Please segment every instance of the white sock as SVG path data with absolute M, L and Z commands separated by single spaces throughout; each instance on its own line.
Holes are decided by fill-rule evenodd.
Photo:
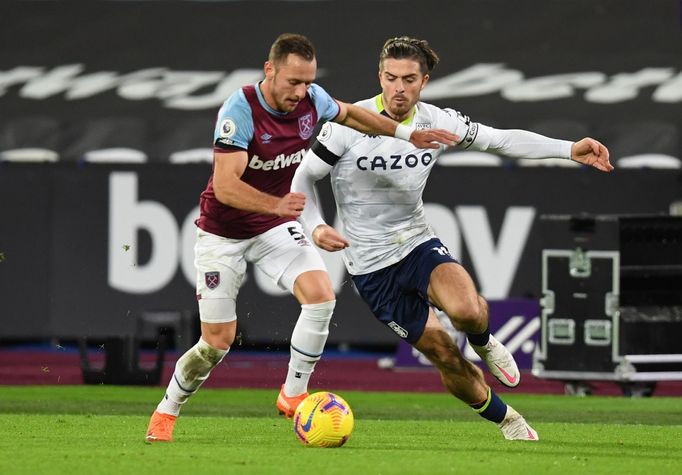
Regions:
M 289 396 L 295 396 L 306 392 L 309 380 L 316 363 L 321 357 L 327 339 L 329 325 L 336 301 L 332 301 L 316 304 L 305 304 L 301 305 L 302 310 L 291 337 L 291 354 L 288 372 L 284 387 L 284 395 Z
M 178 416 L 182 405 L 186 402 L 189 397 L 196 392 L 201 385 L 208 377 L 215 366 L 220 363 L 229 350 L 223 350 L 213 347 L 200 338 L 197 343 L 178 359 L 174 372 L 164 397 L 158 405 L 156 410 L 159 412 Z

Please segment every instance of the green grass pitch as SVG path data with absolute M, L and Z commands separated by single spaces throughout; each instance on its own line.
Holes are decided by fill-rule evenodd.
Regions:
M 522 413 L 540 434 L 540 443 L 505 441 L 496 427 L 447 394 L 338 391 L 352 406 L 357 421 L 352 438 L 340 449 L 314 449 L 303 447 L 293 435 L 292 423 L 277 416 L 274 404 L 276 390 L 231 390 L 203 389 L 187 404 L 176 426 L 174 443 L 145 444 L 143 440 L 149 416 L 164 389 L 95 386 L 23 387 L 0 386 L 0 474 L 118 474 L 122 473 L 161 474 L 405 474 L 499 474 L 572 473 L 665 474 L 682 472 L 682 398 L 645 398 L 639 399 L 596 397 L 581 398 L 543 395 L 503 395 L 504 399 Z

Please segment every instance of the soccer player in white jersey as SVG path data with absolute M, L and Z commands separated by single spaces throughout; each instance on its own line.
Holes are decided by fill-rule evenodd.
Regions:
M 334 292 L 320 256 L 304 237 L 302 228 L 296 221 L 304 205 L 305 196 L 290 192 L 291 179 L 303 156 L 317 121 L 333 120 L 367 132 L 393 135 L 425 147 L 436 147 L 433 142 L 452 143 L 456 136 L 443 130 L 415 131 L 379 115 L 353 105 L 334 100 L 324 89 L 313 83 L 316 72 L 315 50 L 311 42 L 300 34 L 282 34 L 273 44 L 264 69 L 266 78 L 257 84 L 244 87 L 232 94 L 220 110 L 214 134 L 214 160 L 213 173 L 201 197 L 195 253 L 197 272 L 197 295 L 201 325 L 201 337 L 197 344 L 180 357 L 164 396 L 151 417 L 146 436 L 147 442 L 171 441 L 175 423 L 182 406 L 209 376 L 210 372 L 226 355 L 236 336 L 236 299 L 249 261 L 258 266 L 278 285 L 294 294 L 301 305 L 301 311 L 290 341 L 291 355 L 288 374 L 275 404 L 282 414 L 291 417 L 296 407 L 307 395 L 308 380 L 323 351 L 335 302 Z
M 519 413 L 504 403 L 486 383 L 480 370 L 464 358 L 435 315 L 433 306 L 444 311 L 457 329 L 466 332 L 470 344 L 486 363 L 492 374 L 504 385 L 515 388 L 519 383 L 520 375 L 512 354 L 489 333 L 487 302 L 479 295 L 469 274 L 451 255 L 426 222 L 422 198 L 427 179 L 438 156 L 446 147 L 435 150 L 423 149 L 392 138 L 363 134 L 339 125 L 326 123 L 294 176 L 292 191 L 305 193 L 308 201 L 299 219 L 318 246 L 328 251 L 344 250 L 344 261 L 356 287 L 376 317 L 426 356 L 436 366 L 447 389 L 486 419 L 498 424 L 505 438 L 513 440 L 538 440 L 538 436 Z M 602 171 L 612 171 L 607 148 L 594 139 L 585 138 L 576 143 L 552 139 L 522 130 L 498 130 L 473 121 L 452 109 L 442 109 L 418 100 L 438 57 L 426 41 L 405 37 L 388 39 L 381 52 L 379 66 L 380 95 L 357 103 L 363 108 L 381 113 L 410 127 L 423 129 L 438 128 L 449 130 L 461 138 L 457 147 L 464 149 L 490 150 L 518 158 L 540 158 L 559 157 L 590 165 Z M 343 236 L 324 222 L 315 201 L 314 182 L 329 174 L 339 216 L 344 230 Z

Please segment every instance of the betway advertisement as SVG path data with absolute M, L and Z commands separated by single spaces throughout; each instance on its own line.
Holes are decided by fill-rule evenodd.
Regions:
M 129 167 L 58 165 L 6 165 L 0 168 L 0 214 L 2 218 L 0 244 L 3 259 L 0 265 L 1 338 L 104 336 L 133 334 L 137 317 L 143 311 L 196 310 L 193 257 L 198 198 L 210 175 L 210 165 L 144 165 Z M 666 170 L 619 170 L 607 175 L 591 169 L 534 168 L 530 169 L 435 167 L 424 195 L 427 217 L 441 239 L 470 272 L 482 294 L 490 300 L 539 298 L 542 243 L 537 231 L 539 216 L 546 213 L 572 214 L 579 213 L 666 213 L 672 204 L 682 200 L 679 174 Z M 286 341 L 300 309 L 294 298 L 275 287 L 265 276 L 251 268 L 238 300 L 240 340 L 247 345 Z M 329 341 L 356 344 L 383 344 L 396 342 L 393 332 L 376 322 L 351 285 L 339 254 L 322 252 L 339 299 Z M 335 207 L 328 182 L 323 181 L 318 186 L 327 221 L 335 223 Z

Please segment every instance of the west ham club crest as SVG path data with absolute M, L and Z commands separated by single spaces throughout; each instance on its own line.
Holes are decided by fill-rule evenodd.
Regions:
M 313 134 L 314 128 L 312 113 L 308 113 L 298 119 L 299 131 L 299 135 L 302 139 L 306 140 L 310 138 Z
M 205 275 L 205 282 L 207 287 L 212 290 L 216 288 L 220 283 L 220 273 L 217 271 L 214 271 L 210 272 L 206 272 Z

